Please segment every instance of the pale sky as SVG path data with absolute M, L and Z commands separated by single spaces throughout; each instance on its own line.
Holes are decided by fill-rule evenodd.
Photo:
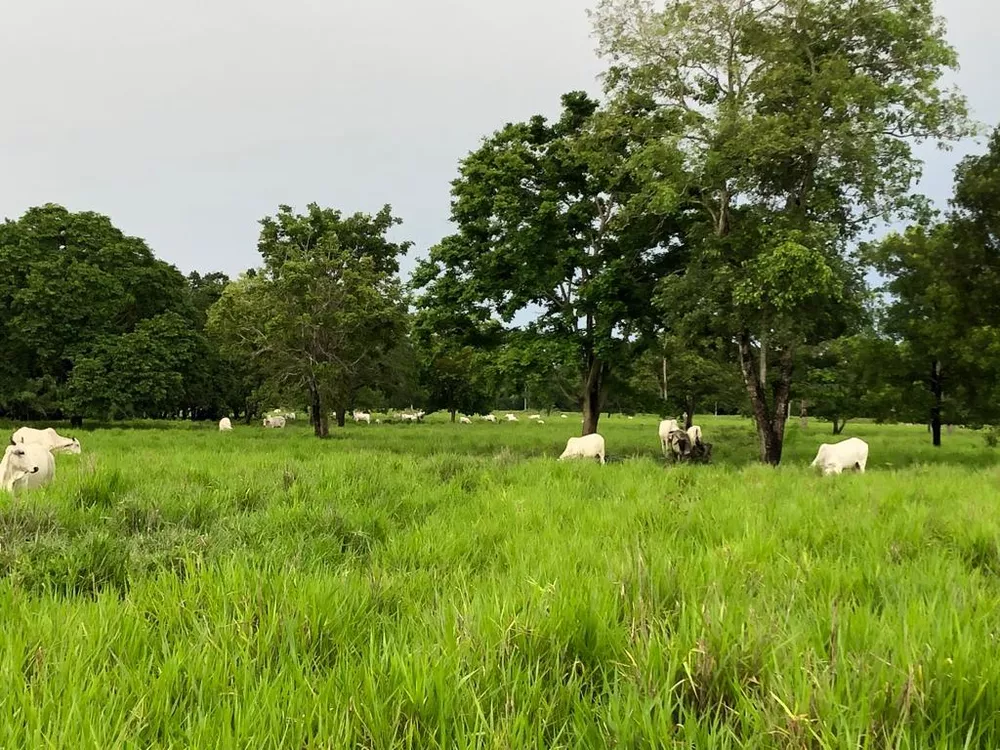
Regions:
M 449 232 L 449 187 L 460 159 L 496 128 L 536 113 L 555 114 L 561 93 L 579 88 L 598 94 L 600 69 L 586 13 L 590 0 L 181 0 L 156 4 L 134 0 L 13 0 L 4 6 L 0 28 L 0 65 L 4 116 L 0 121 L 0 217 L 15 218 L 30 206 L 51 202 L 107 214 L 125 232 L 146 238 L 156 254 L 187 272 L 221 270 L 233 275 L 257 263 L 257 221 L 284 202 L 300 208 L 310 201 L 351 211 L 374 211 L 389 202 L 405 223 L 397 236 L 416 242 L 410 261 Z M 991 126 L 1000 124 L 1000 87 L 993 69 L 1000 18 L 999 0 L 937 0 L 963 64 L 957 81 L 967 95 L 976 117 Z M 950 155 L 928 149 L 924 190 L 939 202 L 948 199 L 956 156 L 978 148 L 971 144 Z

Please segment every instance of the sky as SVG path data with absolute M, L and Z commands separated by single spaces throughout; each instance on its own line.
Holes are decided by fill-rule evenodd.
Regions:
M 257 263 L 257 221 L 284 203 L 300 208 L 312 201 L 349 212 L 374 212 L 388 202 L 405 222 L 395 235 L 416 243 L 404 268 L 449 232 L 449 191 L 459 160 L 504 123 L 557 112 L 561 93 L 579 88 L 598 94 L 601 69 L 586 12 L 592 0 L 179 0 L 157 4 L 125 0 L 32 0 L 8 3 L 0 30 L 0 67 L 5 105 L 0 124 L 0 217 L 16 218 L 31 206 L 49 202 L 108 215 L 124 232 L 145 238 L 157 255 L 185 271 L 224 271 L 232 276 Z M 974 116 L 990 126 L 1000 124 L 1000 87 L 993 69 L 1000 4 L 997 0 L 938 0 L 963 66 L 955 81 L 968 96 Z M 970 142 L 949 153 L 922 149 L 927 164 L 921 189 L 941 204 L 949 198 L 955 160 L 982 148 Z

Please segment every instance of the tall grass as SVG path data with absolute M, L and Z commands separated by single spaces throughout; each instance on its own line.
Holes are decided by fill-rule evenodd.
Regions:
M 320 442 L 301 426 L 282 432 L 244 426 L 227 435 L 210 429 L 98 430 L 82 434 L 83 456 L 58 456 L 56 482 L 47 489 L 0 501 L 0 747 L 412 747 L 928 748 L 1000 746 L 1000 606 L 1000 525 L 997 456 L 977 434 L 959 431 L 935 452 L 923 427 L 847 425 L 872 445 L 868 474 L 823 478 L 807 469 L 819 443 L 834 440 L 822 426 L 790 431 L 784 465 L 777 470 L 752 464 L 756 442 L 749 423 L 734 419 L 700 420 L 715 448 L 715 466 L 664 467 L 652 417 L 602 422 L 613 465 L 554 462 L 579 421 L 552 417 L 547 424 L 351 426 Z

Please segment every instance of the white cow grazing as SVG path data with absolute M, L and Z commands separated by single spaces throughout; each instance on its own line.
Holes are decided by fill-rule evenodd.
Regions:
M 40 487 L 53 479 L 55 471 L 55 462 L 51 451 L 41 444 L 25 443 L 7 446 L 0 464 L 0 487 L 9 492 L 16 490 Z
M 536 424 L 543 425 L 545 424 L 545 421 L 540 419 L 536 421 Z
M 228 417 L 223 417 L 219 423 L 219 431 L 231 431 L 233 428 L 231 421 Z
M 459 420 L 461 424 L 472 424 L 472 420 L 469 418 L 465 416 L 461 416 Z
M 562 460 L 572 458 L 599 458 L 601 464 L 605 464 L 605 439 L 599 434 L 595 433 L 581 437 L 574 437 L 568 439 L 566 448 L 558 460 Z
M 561 418 L 564 419 L 568 419 L 568 416 L 565 414 L 561 414 Z
M 692 445 L 693 446 L 697 446 L 702 444 L 702 431 L 701 426 L 693 425 L 686 431 Z
M 276 416 L 274 417 L 268 417 L 263 420 L 263 427 L 268 428 L 281 429 L 285 427 L 286 423 L 284 416 Z
M 507 415 L 506 413 L 506 421 L 509 422 L 517 422 L 519 421 L 517 416 L 516 415 L 512 413 L 508 413 Z
M 494 423 L 497 423 L 498 419 L 494 414 L 489 414 L 482 417 L 483 421 Z
M 42 430 L 28 427 L 23 427 L 14 432 L 10 443 L 19 444 L 30 444 L 41 445 L 54 453 L 62 453 L 81 454 L 81 447 L 78 439 L 60 436 L 53 427 Z
M 355 423 L 363 421 L 370 425 L 371 423 L 371 414 L 363 411 L 356 410 L 353 412 L 353 416 Z
M 529 417 L 530 420 L 539 420 L 541 419 L 541 415 L 539 414 L 534 414 Z
M 835 444 L 822 444 L 810 467 L 820 467 L 824 475 L 839 474 L 846 470 L 856 470 L 863 473 L 866 467 L 868 457 L 869 447 L 865 441 L 857 438 L 850 438 Z
M 667 455 L 668 451 L 668 443 L 670 434 L 680 430 L 677 420 L 672 419 L 668 419 L 660 422 L 658 433 L 664 455 Z
M 294 412 L 289 412 L 284 415 L 287 420 L 293 420 L 293 421 L 297 419 L 296 413 Z

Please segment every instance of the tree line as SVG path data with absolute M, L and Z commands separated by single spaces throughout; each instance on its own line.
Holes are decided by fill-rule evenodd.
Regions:
M 829 418 L 837 432 L 853 417 L 927 422 L 939 444 L 942 423 L 984 424 L 996 422 L 1000 316 L 1000 135 L 994 133 L 984 154 L 965 159 L 957 170 L 950 209 L 937 213 L 911 189 L 922 168 L 912 148 L 921 141 L 952 142 L 977 133 L 961 94 L 944 86 L 943 75 L 958 64 L 930 0 L 706 0 L 701 3 L 603 0 L 591 16 L 607 66 L 602 102 L 578 91 L 563 95 L 558 116 L 503 125 L 462 160 L 452 187 L 453 233 L 431 248 L 405 284 L 398 265 L 412 245 L 390 239 L 400 221 L 388 206 L 373 214 L 349 215 L 313 204 L 300 213 L 285 205 L 260 222 L 260 265 L 232 280 L 219 273 L 183 275 L 100 215 L 43 205 L 0 227 L 0 344 L 0 413 L 21 419 L 79 414 L 98 418 L 255 416 L 271 403 L 299 404 L 310 413 L 317 436 L 327 436 L 332 415 L 341 426 L 349 409 L 417 405 L 458 414 L 521 406 L 583 410 L 583 433 L 595 432 L 604 411 L 746 413 L 756 424 L 762 462 L 779 463 L 787 418 L 793 413 Z M 888 219 L 907 226 L 876 241 L 864 238 Z

